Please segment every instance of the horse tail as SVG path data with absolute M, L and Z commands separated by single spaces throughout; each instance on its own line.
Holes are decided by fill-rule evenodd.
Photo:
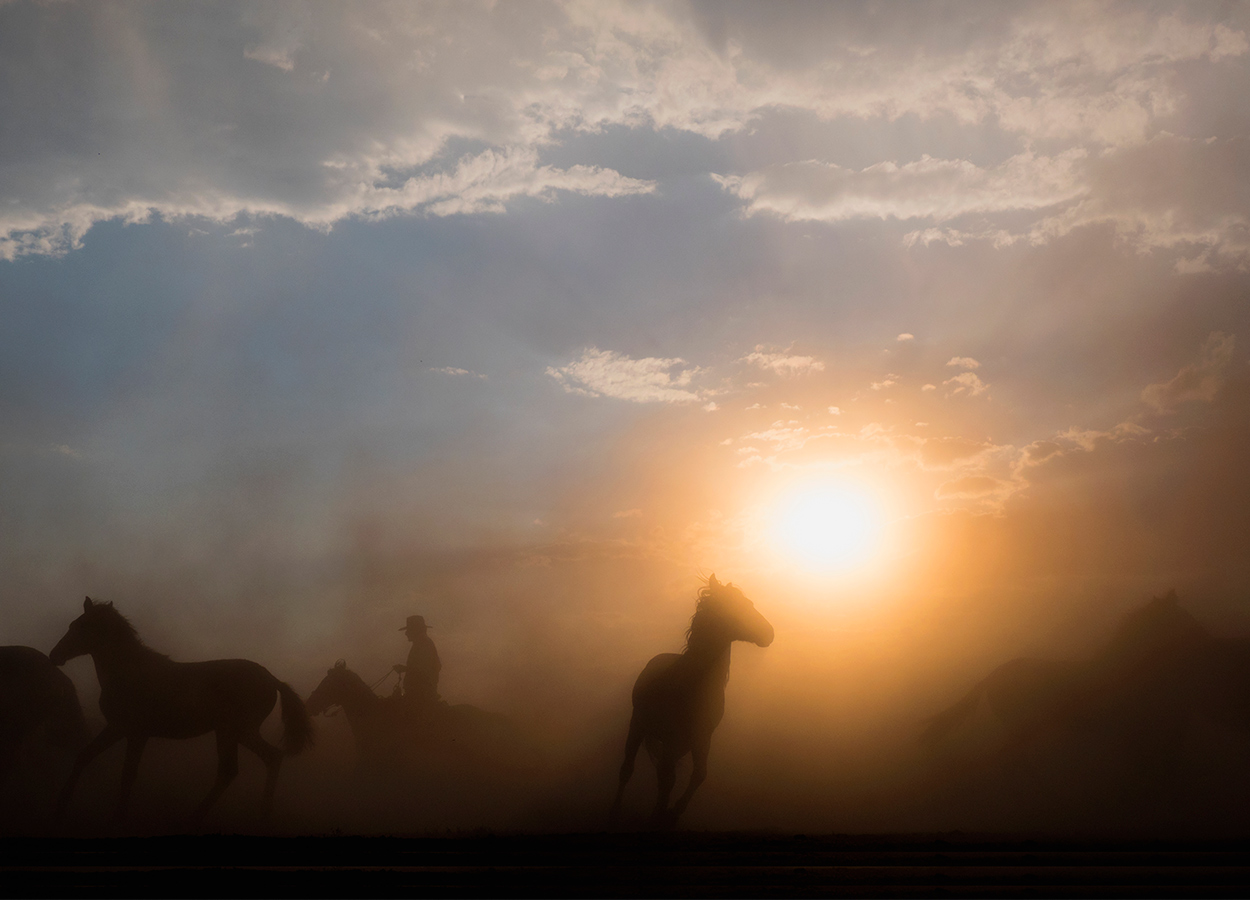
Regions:
M 975 685 L 964 697 L 951 706 L 926 720 L 926 726 L 919 736 L 919 742 L 930 748 L 936 745 L 952 731 L 970 716 L 978 704 L 985 690 L 985 679 Z
M 276 685 L 281 703 L 281 716 L 284 728 L 283 733 L 283 747 L 286 755 L 296 755 L 313 743 L 313 722 L 302 700 L 288 684 L 278 681 Z

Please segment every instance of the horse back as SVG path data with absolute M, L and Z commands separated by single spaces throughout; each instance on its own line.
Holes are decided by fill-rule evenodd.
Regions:
M 122 683 L 102 691 L 100 703 L 106 719 L 127 731 L 145 733 L 155 737 L 186 738 L 221 729 L 248 731 L 258 727 L 273 709 L 277 701 L 278 680 L 262 666 L 250 660 L 224 659 L 195 662 L 175 662 L 161 658 Z

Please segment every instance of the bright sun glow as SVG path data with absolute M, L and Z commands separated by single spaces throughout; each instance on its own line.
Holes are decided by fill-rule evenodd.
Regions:
M 846 570 L 866 563 L 875 555 L 883 522 L 879 506 L 867 491 L 846 485 L 818 484 L 800 487 L 787 494 L 775 507 L 770 530 L 771 541 L 778 552 L 807 568 L 822 571 Z

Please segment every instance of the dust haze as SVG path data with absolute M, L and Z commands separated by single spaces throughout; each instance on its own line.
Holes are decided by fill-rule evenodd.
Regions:
M 773 646 L 734 645 L 724 721 L 713 739 L 709 778 L 681 823 L 693 829 L 872 832 L 952 829 L 1095 833 L 1242 833 L 1250 733 L 1200 716 L 1186 724 L 1178 752 L 1162 769 L 1136 773 L 1113 726 L 1054 721 L 1019 745 L 985 704 L 939 747 L 918 741 L 927 723 L 998 665 L 1019 657 L 1076 662 L 1098 656 L 1126 615 L 1175 587 L 1182 607 L 1218 638 L 1250 635 L 1246 611 L 1246 475 L 1230 461 L 1248 458 L 1247 386 L 1243 379 L 1226 386 L 1218 421 L 1179 454 L 1172 448 L 1103 446 L 1048 476 L 1060 485 L 1043 504 L 1026 496 L 995 514 L 946 513 L 898 523 L 913 548 L 887 580 L 834 584 L 768 571 L 716 571 L 742 588 L 777 629 Z M 341 535 L 315 558 L 294 560 L 269 550 L 269 530 L 299 525 L 269 519 L 274 492 L 224 484 L 219 493 L 237 498 L 222 522 L 198 521 L 180 549 L 161 533 L 102 554 L 82 545 L 73 565 L 41 563 L 36 553 L 4 558 L 9 640 L 48 651 L 76 614 L 83 592 L 114 601 L 150 646 L 183 661 L 228 657 L 256 659 L 306 697 L 339 659 L 387 695 L 409 645 L 399 631 L 408 615 L 425 616 L 444 665 L 438 690 L 449 703 L 466 703 L 507 716 L 519 731 L 515 758 L 442 771 L 412 765 L 382 771 L 363 762 L 344 714 L 318 716 L 316 745 L 284 765 L 273 819 L 262 825 L 255 816 L 263 770 L 251 755 L 206 827 L 296 833 L 398 833 L 602 830 L 628 723 L 632 681 L 654 653 L 680 650 L 705 570 L 648 558 L 637 548 L 490 544 L 441 549 L 438 525 L 377 507 L 325 528 Z M 215 770 L 212 737 L 152 742 L 139 775 L 130 827 L 142 833 L 178 830 Z M 35 775 L 7 783 L 10 830 L 36 824 L 12 810 L 49 808 L 70 756 L 41 746 L 36 736 L 23 747 L 23 765 Z M 87 771 L 73 812 L 74 830 L 106 829 L 122 758 L 116 747 Z M 626 828 L 644 828 L 655 776 L 645 759 L 626 796 Z M 94 670 L 84 657 L 68 664 L 93 731 L 101 726 Z M 210 533 L 231 537 L 211 558 L 195 558 Z M 1117 473 L 1110 489 L 1096 478 L 1100 466 Z M 64 509 L 67 531 L 85 510 Z
M 776 632 L 771 644 L 716 620 L 731 665 L 702 783 L 676 827 L 704 831 L 1241 834 L 1247 830 L 1250 676 L 1240 641 L 1250 637 L 1250 193 L 1250 6 L 920 3 L 895 16 L 871 4 L 753 6 L 691 2 L 586 5 L 539 1 L 491 6 L 0 4 L 0 645 L 50 653 L 93 597 L 124 615 L 147 647 L 178 662 L 251 659 L 306 701 L 331 673 L 349 669 L 392 712 L 408 617 L 423 616 L 441 661 L 440 702 L 380 735 L 356 734 L 341 703 L 314 717 L 315 744 L 283 761 L 270 818 L 260 816 L 266 769 L 245 746 L 238 776 L 198 825 L 189 818 L 218 776 L 215 738 L 152 739 L 139 764 L 128 818 L 112 822 L 126 755 L 119 741 L 86 767 L 58 824 L 54 811 L 79 747 L 32 700 L 72 679 L 91 735 L 105 727 L 96 668 L 79 655 L 1 708 L 19 738 L 0 791 L 6 832 L 368 834 L 600 831 L 608 827 L 641 672 L 664 653 L 649 715 L 686 739 L 716 719 L 721 655 L 684 652 L 701 590 L 732 583 Z M 669 827 L 646 750 L 621 798 L 620 830 Z M 835 535 L 836 505 L 785 523 L 786 498 L 853 496 L 866 505 Z M 283 729 L 275 710 L 261 734 L 276 745 Z M 696 763 L 683 755 L 675 796 Z

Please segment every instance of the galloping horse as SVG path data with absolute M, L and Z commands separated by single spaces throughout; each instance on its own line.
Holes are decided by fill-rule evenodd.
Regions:
M 79 755 L 58 802 L 57 816 L 63 815 L 82 769 L 105 749 L 125 737 L 127 749 L 116 816 L 123 817 L 143 750 L 151 737 L 186 739 L 215 731 L 219 766 L 216 781 L 193 815 L 197 823 L 237 775 L 239 743 L 258 755 L 268 770 L 263 803 L 266 815 L 270 809 L 283 754 L 296 755 L 312 741 L 312 723 L 297 693 L 254 661 L 233 659 L 188 663 L 175 662 L 144 645 L 130 622 L 109 603 L 93 602 L 88 596 L 82 612 L 49 656 L 57 666 L 86 653 L 92 657 L 101 689 L 99 704 L 107 724 Z M 261 737 L 259 729 L 280 697 L 284 749 L 275 748 Z
M 441 753 L 461 762 L 480 762 L 484 756 L 497 764 L 506 756 L 517 756 L 522 750 L 519 738 L 509 721 L 503 717 L 468 704 L 449 705 L 443 702 L 436 702 L 413 709 L 397 697 L 379 697 L 343 660 L 339 660 L 309 697 L 306 705 L 310 715 L 318 715 L 335 706 L 343 708 L 354 737 L 360 761 L 368 765 L 395 766 L 414 761 L 431 762 L 430 755 Z
M 76 691 L 72 681 L 38 650 L 23 646 L 0 646 L 0 780 L 5 777 L 14 764 L 18 750 L 25 736 L 43 724 L 48 743 L 76 751 L 86 742 L 86 730 Z
M 657 770 L 658 793 L 652 817 L 653 826 L 673 826 L 706 776 L 711 737 L 724 714 L 725 689 L 729 675 L 731 643 L 745 640 L 766 648 L 774 639 L 774 630 L 744 594 L 732 584 L 720 584 L 713 574 L 698 594 L 699 599 L 687 633 L 686 649 L 680 654 L 667 653 L 654 656 L 637 679 L 632 692 L 633 708 L 617 792 L 610 812 L 610 822 L 615 826 L 626 784 L 632 775 L 636 754 L 644 741 Z M 676 763 L 689 752 L 694 764 L 687 787 L 670 810 L 667 803 L 674 786 Z

